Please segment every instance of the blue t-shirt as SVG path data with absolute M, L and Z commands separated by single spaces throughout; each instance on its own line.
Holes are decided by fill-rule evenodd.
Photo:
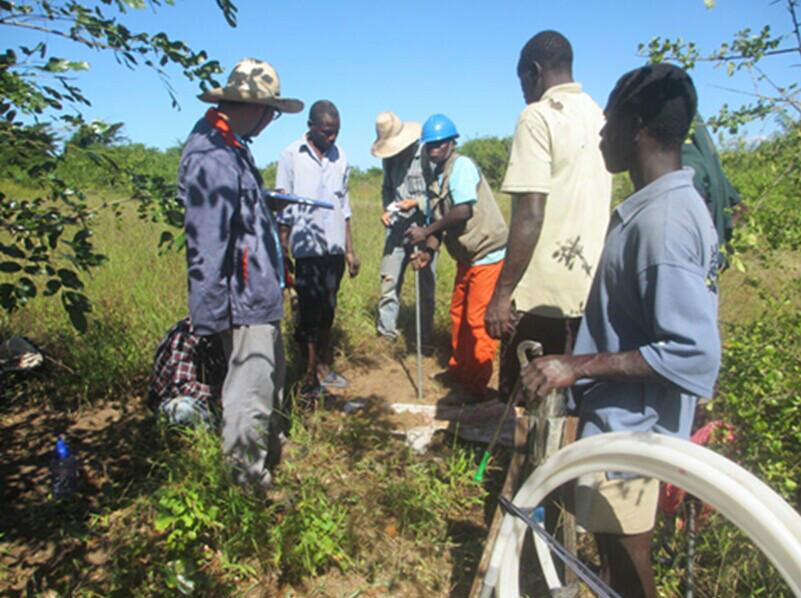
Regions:
M 477 202 L 477 189 L 480 182 L 480 173 L 472 160 L 463 156 L 458 156 L 454 163 L 448 183 L 448 186 L 454 206 L 462 204 L 472 204 Z M 488 254 L 471 265 L 475 266 L 494 264 L 504 259 L 506 250 L 505 246 Z
M 664 379 L 660 382 L 646 382 L 581 380 L 573 388 L 573 406 L 579 410 L 581 437 L 616 431 L 652 431 L 688 438 L 698 397 L 711 395 L 720 364 L 720 344 L 717 323 L 717 269 L 718 241 L 716 232 L 704 202 L 693 187 L 691 169 L 668 173 L 627 198 L 613 213 L 603 253 L 592 286 L 573 354 L 614 353 L 638 350 L 649 365 Z

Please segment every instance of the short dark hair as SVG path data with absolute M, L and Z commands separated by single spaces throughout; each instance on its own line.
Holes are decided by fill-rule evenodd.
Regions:
M 611 93 L 606 108 L 607 112 L 615 111 L 639 117 L 657 141 L 666 147 L 680 147 L 686 137 L 697 109 L 697 94 L 692 79 L 684 70 L 674 65 L 660 63 L 648 65 L 632 71 L 622 76 Z
M 309 122 L 313 124 L 319 124 L 324 115 L 328 115 L 339 120 L 339 113 L 336 107 L 331 101 L 325 100 L 317 100 L 311 107 L 309 113 Z
M 561 33 L 551 30 L 546 30 L 538 33 L 530 39 L 522 49 L 518 67 L 518 71 L 531 69 L 532 64 L 536 61 L 544 68 L 550 70 L 572 72 L 573 54 L 571 44 Z

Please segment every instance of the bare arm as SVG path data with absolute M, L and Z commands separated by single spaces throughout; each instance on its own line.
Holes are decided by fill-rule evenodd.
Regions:
M 356 276 L 358 274 L 360 267 L 360 263 L 354 252 L 352 241 L 350 219 L 346 219 L 345 240 L 345 257 L 348 268 L 348 273 L 351 278 Z
M 547 195 L 540 193 L 529 193 L 515 196 L 517 203 L 515 213 L 510 226 L 506 255 L 500 275 L 485 315 L 485 324 L 489 335 L 494 338 L 501 338 L 507 331 L 510 317 L 512 294 L 529 264 L 541 232 L 544 216 Z
M 541 357 L 532 361 L 521 373 L 524 392 L 530 400 L 547 395 L 552 389 L 569 387 L 579 379 L 588 378 L 603 380 L 616 380 L 634 382 L 657 381 L 664 380 L 645 360 L 639 350 L 620 353 L 600 353 L 574 356 L 570 355 L 557 355 Z
M 472 215 L 472 206 L 466 202 L 455 206 L 448 211 L 442 219 L 436 221 L 425 227 L 414 227 L 409 229 L 405 234 L 411 244 L 416 245 L 428 237 L 438 234 L 445 230 L 456 226 L 469 219 Z

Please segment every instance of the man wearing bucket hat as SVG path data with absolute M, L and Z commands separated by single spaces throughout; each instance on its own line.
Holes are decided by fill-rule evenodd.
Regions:
M 492 372 L 494 357 L 498 342 L 487 334 L 485 326 L 485 311 L 504 261 L 508 230 L 487 181 L 471 159 L 455 151 L 458 132 L 453 122 L 445 115 L 437 114 L 429 118 L 423 127 L 421 140 L 434 167 L 428 178 L 428 190 L 432 223 L 424 227 L 410 228 L 405 235 L 413 245 L 426 240 L 426 250 L 415 253 L 416 267 L 424 267 L 430 260 L 443 237 L 449 253 L 457 261 L 458 267 L 451 301 L 452 341 L 453 354 L 449 361 L 449 372 L 472 397 L 484 398 Z
M 281 97 L 278 75 L 269 63 L 244 58 L 233 70 L 226 85 L 200 94 L 201 101 L 216 104 L 196 124 L 184 146 L 179 167 L 178 194 L 186 209 L 185 224 L 189 307 L 192 324 L 197 335 L 220 335 L 228 367 L 222 390 L 223 418 L 222 434 L 224 450 L 236 482 L 270 488 L 272 480 L 267 461 L 269 447 L 277 446 L 277 423 L 272 411 L 282 407 L 285 364 L 280 325 L 283 315 L 282 287 L 282 260 L 275 221 L 271 210 L 282 207 L 268 204 L 263 195 L 263 180 L 246 144 L 283 112 L 296 113 L 303 109 L 302 101 Z M 276 450 L 269 460 L 278 459 Z
M 381 294 L 378 304 L 377 330 L 381 335 L 393 339 L 398 337 L 397 323 L 400 301 L 400 294 L 406 268 L 410 260 L 409 246 L 404 239 L 405 232 L 411 226 L 424 226 L 428 223 L 426 185 L 423 171 L 427 162 L 419 142 L 422 127 L 418 122 L 402 122 L 393 112 L 382 112 L 376 119 L 376 139 L 371 148 L 371 154 L 383 160 L 382 200 L 384 211 L 382 221 L 387 230 L 380 270 Z M 433 329 L 436 255 L 430 263 L 419 271 L 421 324 L 421 342 L 425 351 L 431 349 L 431 337 Z

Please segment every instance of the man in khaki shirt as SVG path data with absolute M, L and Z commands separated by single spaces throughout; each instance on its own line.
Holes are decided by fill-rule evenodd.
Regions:
M 572 49 L 567 39 L 556 31 L 542 31 L 529 40 L 521 52 L 517 72 L 527 105 L 519 116 L 502 191 L 512 194 L 512 216 L 506 260 L 486 313 L 486 326 L 490 336 L 503 339 L 499 388 L 502 396 L 508 395 L 519 374 L 515 348 L 522 340 L 531 339 L 541 342 L 546 354 L 570 353 L 602 247 L 609 216 L 612 183 L 599 150 L 599 134 L 604 122 L 603 111 L 572 77 Z

